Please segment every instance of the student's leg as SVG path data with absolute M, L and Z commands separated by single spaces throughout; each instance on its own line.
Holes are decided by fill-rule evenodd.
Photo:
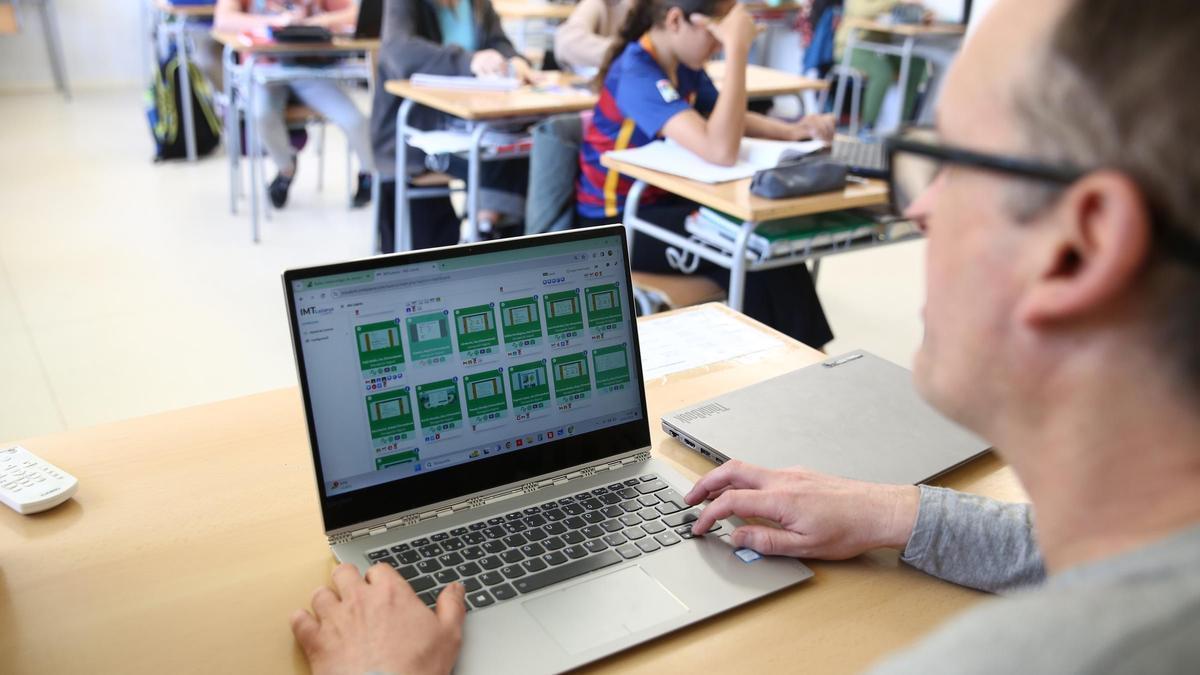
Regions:
M 452 206 L 448 197 L 411 200 L 410 211 L 413 250 L 457 244 L 459 239 L 459 219 Z M 380 185 L 377 229 L 382 253 L 391 253 L 396 251 L 394 236 L 395 193 L 395 180 L 383 180 Z
M 291 84 L 298 98 L 344 131 L 351 148 L 359 160 L 360 172 L 369 173 L 374 172 L 374 157 L 371 144 L 368 119 L 343 90 L 334 82 L 326 80 L 300 80 Z
M 864 73 L 867 79 L 865 87 L 861 117 L 862 124 L 869 128 L 873 127 L 878 117 L 887 91 L 897 76 L 897 67 L 891 62 L 887 56 L 863 49 L 856 49 L 852 52 L 850 66 Z
M 480 219 L 496 225 L 521 223 L 524 217 L 525 203 L 529 181 L 529 162 L 527 158 L 484 162 L 480 166 Z M 467 180 L 469 163 L 465 158 L 453 154 L 449 159 L 447 172 L 460 180 Z
M 256 104 L 253 117 L 263 144 L 280 172 L 289 176 L 293 174 L 295 169 L 295 152 L 291 145 L 287 131 L 284 113 L 288 96 L 288 85 L 274 85 L 256 85 L 255 100 Z
M 200 23 L 189 23 L 187 29 L 188 36 L 194 46 L 193 60 L 210 85 L 213 93 L 223 92 L 223 46 L 211 37 L 211 25 Z

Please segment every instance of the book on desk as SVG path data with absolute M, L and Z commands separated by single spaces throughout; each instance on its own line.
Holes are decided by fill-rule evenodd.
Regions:
M 878 225 L 871 212 L 860 209 L 780 219 L 759 224 L 747 240 L 747 251 L 759 261 L 805 252 L 839 243 L 874 237 L 880 233 Z M 736 239 L 743 227 L 743 221 L 707 207 L 702 207 L 684 221 L 686 230 L 693 239 L 728 253 L 732 252 Z

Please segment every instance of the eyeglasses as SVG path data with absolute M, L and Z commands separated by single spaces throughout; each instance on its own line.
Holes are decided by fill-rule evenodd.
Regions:
M 1024 158 L 979 152 L 945 144 L 940 141 L 937 131 L 931 127 L 911 126 L 884 140 L 888 161 L 890 202 L 894 214 L 902 217 L 913 203 L 930 187 L 947 164 L 955 164 L 1055 185 L 1065 188 L 1089 172 L 1074 167 L 1055 165 Z M 1155 232 L 1165 253 L 1200 268 L 1200 241 L 1166 224 L 1166 220 L 1152 209 Z

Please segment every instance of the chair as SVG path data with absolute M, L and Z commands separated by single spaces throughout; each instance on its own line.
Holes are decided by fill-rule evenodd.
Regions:
M 575 197 L 579 150 L 583 135 L 582 119 L 578 114 L 567 114 L 547 118 L 532 128 L 533 143 L 530 158 L 531 179 L 525 217 L 526 233 L 530 234 L 569 229 L 574 225 Z M 650 314 L 665 308 L 677 308 L 725 298 L 725 294 L 719 285 L 707 277 L 688 275 L 654 274 L 632 272 L 634 294 L 640 316 Z

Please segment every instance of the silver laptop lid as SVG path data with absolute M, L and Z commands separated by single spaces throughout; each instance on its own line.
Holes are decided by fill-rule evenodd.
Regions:
M 629 453 L 649 446 L 649 433 L 623 227 L 614 226 L 430 250 L 286 271 L 284 285 L 320 500 L 327 534 Z
M 693 449 L 718 461 L 736 459 L 772 468 L 799 466 L 856 479 L 897 484 L 919 484 L 985 452 L 990 445 L 942 416 L 919 397 L 908 370 L 864 351 L 856 351 L 759 383 L 671 413 L 662 418 L 663 428 Z

